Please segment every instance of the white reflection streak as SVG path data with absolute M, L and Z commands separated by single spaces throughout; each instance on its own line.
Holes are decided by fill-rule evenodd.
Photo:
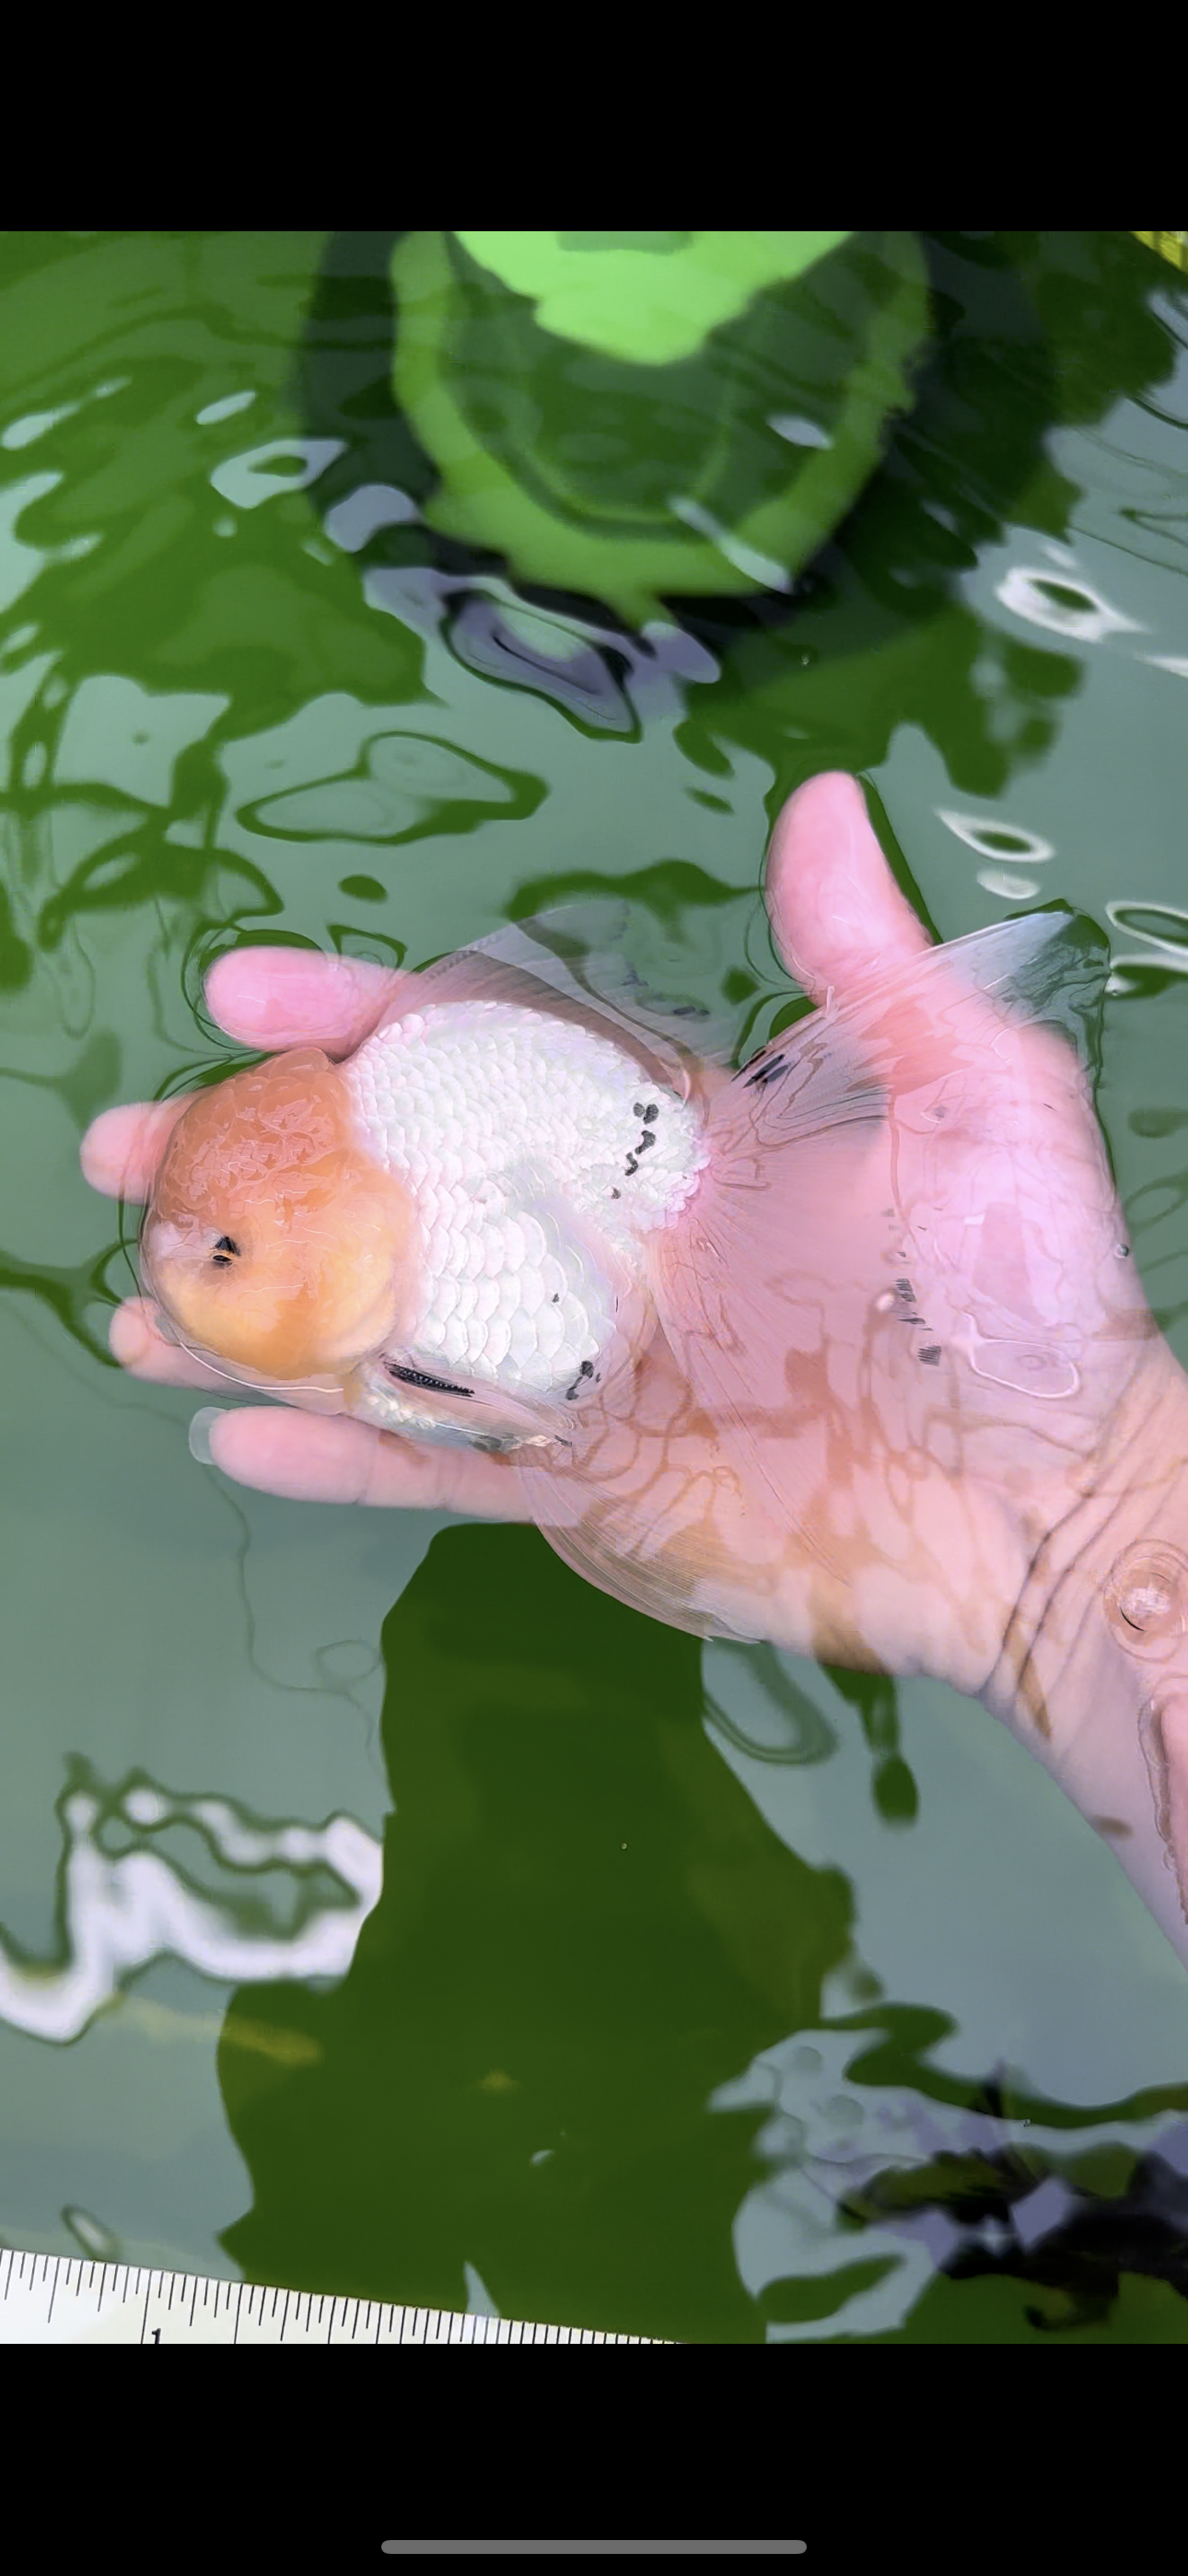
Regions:
M 334 439 L 280 439 L 226 459 L 211 470 L 209 480 L 220 496 L 240 509 L 252 509 L 279 493 L 302 491 L 312 484 L 344 449 L 345 441 Z M 292 459 L 300 469 L 296 472 L 266 472 L 270 460 Z
M 682 523 L 711 542 L 730 564 L 761 585 L 785 593 L 792 589 L 791 577 L 785 568 L 739 539 L 699 503 L 689 497 L 677 494 L 669 497 L 667 507 Z
M 1041 566 L 1016 566 L 997 584 L 995 595 L 1004 607 L 1027 622 L 1078 643 L 1099 642 L 1112 632 L 1143 632 L 1139 623 L 1114 607 L 1077 572 L 1054 572 Z
M 1112 927 L 1131 937 L 1137 937 L 1161 954 L 1161 961 L 1188 970 L 1188 912 L 1165 900 L 1155 897 L 1126 897 L 1110 899 L 1104 908 Z M 1184 937 L 1178 940 L 1161 937 L 1157 932 L 1143 928 L 1132 918 L 1125 917 L 1145 910 L 1184 924 Z M 1150 957 L 1140 955 L 1133 957 L 1115 957 L 1111 963 L 1116 965 L 1153 963 Z
M 986 868 L 977 871 L 977 882 L 984 890 L 1001 899 L 1011 901 L 1031 900 L 1040 890 L 1039 881 L 1004 869 Z
M 1054 855 L 1054 845 L 1026 828 L 937 808 L 938 819 L 968 846 L 985 859 L 1010 865 L 1016 862 L 1031 866 L 1042 864 Z
M 368 484 L 357 488 L 327 513 L 323 523 L 326 535 L 341 550 L 352 553 L 360 551 L 378 531 L 386 527 L 419 522 L 420 512 L 410 496 L 395 486 Z
M 74 416 L 84 408 L 87 401 L 102 400 L 123 389 L 130 380 L 126 378 L 119 378 L 97 385 L 88 396 L 55 408 L 25 414 L 9 423 L 0 434 L 0 447 L 10 452 L 19 451 L 36 442 L 61 422 Z
M 382 1846 L 352 1819 L 338 1815 L 319 1828 L 288 1823 L 274 1828 L 246 1825 L 225 1800 L 172 1798 L 144 1787 L 130 1792 L 122 1803 L 123 1820 L 142 1826 L 189 1822 L 204 1828 L 220 1857 L 229 1866 L 257 1870 L 271 1863 L 307 1868 L 320 1862 L 352 1893 L 353 1905 L 321 1908 L 293 1934 L 245 1933 L 227 1910 L 187 1888 L 163 1854 L 140 1848 L 109 1859 L 94 1839 L 104 1802 L 87 1790 L 76 1791 L 64 1804 L 67 1961 L 60 1969 L 19 1962 L 0 1936 L 0 2020 L 44 2040 L 63 2042 L 77 2038 L 127 1977 L 161 1955 L 173 1955 L 209 1978 L 224 1982 L 345 1976 L 363 1923 L 378 1901 L 382 1883 Z M 121 1820 L 118 1805 L 107 1814 Z

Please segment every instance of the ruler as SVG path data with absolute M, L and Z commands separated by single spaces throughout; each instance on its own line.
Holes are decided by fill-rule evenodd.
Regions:
M 0 2344 L 90 2343 L 359 2344 L 512 2342 L 517 2343 L 635 2343 L 661 2340 L 472 2314 L 388 2305 L 372 2301 L 271 2288 L 110 2263 L 7 2250 L 0 2257 Z

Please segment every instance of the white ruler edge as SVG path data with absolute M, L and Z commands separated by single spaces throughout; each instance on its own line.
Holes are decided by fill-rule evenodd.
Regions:
M 0 2257 L 0 2344 L 193 2342 L 226 2344 L 565 2343 L 632 2343 L 658 2340 L 465 2313 L 395 2306 L 372 2301 L 273 2288 L 93 2260 L 6 2250 Z

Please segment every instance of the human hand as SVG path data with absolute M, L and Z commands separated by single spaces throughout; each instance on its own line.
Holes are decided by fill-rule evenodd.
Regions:
M 760 1060 L 792 1069 L 756 1089 L 710 1087 L 719 1152 L 688 1216 L 663 1243 L 656 1287 L 666 1331 L 565 1471 L 541 1459 L 422 1448 L 354 1421 L 267 1404 L 206 1416 L 207 1455 L 232 1479 L 284 1495 L 538 1519 L 562 1554 L 604 1587 L 684 1626 L 760 1636 L 838 1662 L 936 1674 L 1005 1715 L 1087 1809 L 1126 1825 L 1135 1845 L 1151 1841 L 1150 1741 L 1141 1753 L 1129 1636 L 1101 1608 L 1119 1555 L 1169 1531 L 1188 1415 L 1183 1379 L 1150 1316 L 1129 1250 L 1083 1068 L 1062 1036 L 1021 1018 L 971 977 L 969 947 L 935 951 L 886 867 L 854 781 L 825 775 L 798 791 L 778 818 L 765 889 L 776 949 L 821 1010 Z M 233 1038 L 261 1051 L 314 1043 L 343 1058 L 368 1035 L 409 979 L 351 961 L 256 949 L 221 959 L 207 983 L 210 1009 Z M 182 1101 L 106 1112 L 83 1141 L 86 1176 L 112 1195 L 145 1198 Z M 112 1349 L 133 1374 L 224 1396 L 227 1383 L 163 1338 L 145 1300 L 130 1300 L 112 1320 Z M 1078 1694 L 1101 1683 L 1103 1653 L 1135 1725 L 1087 1732 Z M 1130 1813 L 1141 1785 L 1146 1828 Z
M 896 1293 L 883 1215 L 904 1191 L 889 1171 L 892 1144 L 902 1164 L 905 1141 L 884 1119 L 874 1140 L 844 1122 L 783 1138 L 773 1121 L 770 1187 L 748 1195 L 737 1253 L 746 1276 L 751 1341 L 779 1358 L 768 1412 L 781 1409 L 791 1246 L 796 1244 L 798 1298 L 830 1313 L 819 1347 L 831 1357 L 830 1387 L 801 1411 L 809 1447 L 827 1414 L 834 1434 L 829 1475 L 822 1481 L 786 1438 L 765 1441 L 761 1467 L 740 1465 L 756 1527 L 777 1503 L 796 1540 L 781 1562 L 782 1624 L 795 1640 L 834 1657 L 944 1670 L 964 1689 L 981 1687 L 984 1655 L 1009 1610 L 1038 1533 L 1059 1517 L 1069 1449 L 1086 1455 L 1157 1339 L 1136 1279 L 1115 1258 L 1125 1238 L 1083 1079 L 1071 1053 L 1045 1029 L 990 1023 L 985 996 L 946 978 L 926 989 L 913 969 L 944 963 L 891 877 L 852 779 L 826 774 L 799 790 L 780 815 L 769 851 L 765 892 L 776 948 L 809 994 L 834 1012 L 872 988 L 883 991 L 857 1040 L 871 1074 L 897 1092 L 898 1125 L 918 1123 L 922 1079 L 933 1084 L 930 1187 L 941 1216 L 960 1228 L 944 1282 L 917 1241 L 909 1259 L 911 1298 Z M 465 1450 L 427 1451 L 356 1421 L 267 1404 L 202 1417 L 209 1457 L 232 1479 L 295 1498 L 439 1507 L 516 1519 L 530 1516 L 517 1463 Z M 1086 1403 L 1054 1411 L 1049 1388 L 1006 1391 L 956 1363 L 925 1380 L 933 1431 L 914 1439 L 899 1361 L 909 1335 L 918 1368 L 976 1267 L 986 1271 L 987 1224 L 1001 1236 L 994 1258 L 1024 1280 L 1038 1258 L 1045 1293 L 1081 1337 L 1100 1327 L 1102 1295 L 1093 1267 L 1103 1244 L 1122 1336 Z M 358 1047 L 413 979 L 362 962 L 259 947 L 219 959 L 207 981 L 208 1008 L 233 1039 L 261 1052 L 314 1043 L 340 1059 Z M 827 1611 L 794 1608 L 796 1559 L 818 1568 L 842 1490 L 865 1478 L 864 1513 L 888 1535 L 905 1517 L 889 1501 L 886 1476 L 912 1453 L 911 1551 L 896 1543 L 903 1615 L 867 1617 L 852 1597 L 860 1570 L 854 1546 L 826 1549 L 838 1570 Z M 99 1191 L 145 1201 L 184 1097 L 104 1112 L 82 1143 L 83 1171 Z M 957 1593 L 973 1571 L 957 1531 L 979 1530 L 976 1555 L 997 1560 L 984 1632 L 975 1644 L 912 1639 L 924 1602 L 922 1553 L 933 1531 Z M 113 1317 L 110 1346 L 132 1374 L 226 1398 L 228 1381 L 175 1345 L 150 1300 L 132 1298 Z M 874 1297 L 893 1302 L 871 1345 L 867 1390 L 861 1405 L 834 1385 L 836 1353 L 869 1341 Z M 670 1262 L 668 1311 L 700 1395 L 712 1394 L 696 1364 L 693 1300 L 679 1275 L 683 1241 Z M 778 1300 L 759 1281 L 774 1222 L 780 1274 Z M 1061 1201 L 1063 1240 L 1040 1240 L 1055 1191 Z M 719 1394 L 727 1410 L 755 1393 L 732 1385 L 719 1361 Z M 935 1421 L 942 1382 L 949 1398 L 947 1442 L 937 1442 Z M 934 1119 L 945 1084 L 949 1093 L 943 1157 Z M 633 1516 L 622 1488 L 617 1506 L 625 1531 Z M 786 1206 L 775 1173 L 791 1182 Z

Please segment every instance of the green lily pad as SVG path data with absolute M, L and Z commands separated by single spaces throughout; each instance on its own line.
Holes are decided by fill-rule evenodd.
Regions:
M 544 325 L 550 292 L 526 293 L 476 258 L 470 244 L 496 236 L 409 233 L 392 256 L 397 312 L 395 394 L 441 480 L 423 515 L 439 533 L 501 554 L 524 580 L 603 601 L 633 624 L 661 615 L 665 598 L 783 590 L 849 508 L 880 456 L 890 420 L 912 402 L 912 368 L 928 337 L 928 287 L 922 251 L 915 234 L 824 236 L 688 236 L 690 245 L 728 238 L 735 244 L 730 315 L 706 328 L 709 286 L 726 278 L 678 250 L 602 252 L 602 323 L 616 260 L 664 269 L 694 343 L 681 355 L 642 361 L 577 336 L 570 302 L 566 332 Z M 501 235 L 503 245 L 594 238 Z M 528 251 L 517 268 L 504 250 L 504 267 L 526 279 Z

